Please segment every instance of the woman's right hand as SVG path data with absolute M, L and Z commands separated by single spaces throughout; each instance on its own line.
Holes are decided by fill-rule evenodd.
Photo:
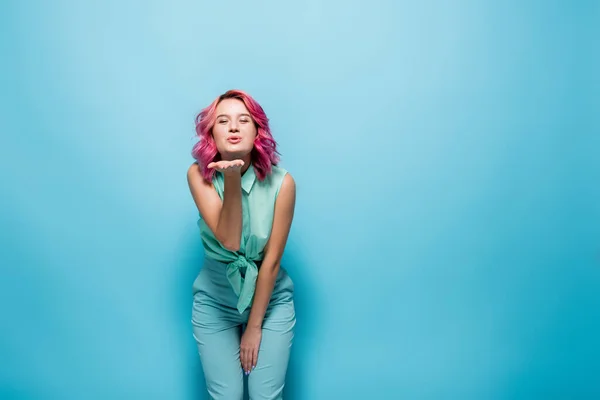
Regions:
M 237 160 L 227 161 L 223 161 L 212 162 L 207 165 L 208 168 L 212 168 L 216 170 L 221 172 L 226 175 L 238 174 L 239 175 L 241 174 L 241 170 L 244 165 L 244 160 Z

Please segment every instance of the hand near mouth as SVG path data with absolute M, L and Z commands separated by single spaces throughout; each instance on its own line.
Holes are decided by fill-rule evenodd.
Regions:
M 207 166 L 208 168 L 212 168 L 225 174 L 240 174 L 241 170 L 244 165 L 244 161 L 237 159 L 238 160 L 210 162 Z

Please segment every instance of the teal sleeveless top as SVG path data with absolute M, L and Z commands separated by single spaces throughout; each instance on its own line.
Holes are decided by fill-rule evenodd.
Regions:
M 275 202 L 287 171 L 277 166 L 272 166 L 272 172 L 261 182 L 257 178 L 252 164 L 241 177 L 242 195 L 242 231 L 239 251 L 235 252 L 226 249 L 216 238 L 201 216 L 198 222 L 201 237 L 206 256 L 217 261 L 228 264 L 225 272 L 234 291 L 239 298 L 237 308 L 240 314 L 244 312 L 252 302 L 259 270 L 255 262 L 263 260 L 264 248 L 269 239 L 273 222 Z M 214 176 L 212 182 L 219 196 L 223 201 L 224 185 L 224 177 L 222 173 L 217 171 Z

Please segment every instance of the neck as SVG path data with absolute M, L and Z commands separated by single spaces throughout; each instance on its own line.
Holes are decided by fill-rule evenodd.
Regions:
M 251 164 L 251 160 L 249 158 L 248 160 L 244 160 L 244 165 L 241 170 L 241 173 L 242 175 L 247 171 Z

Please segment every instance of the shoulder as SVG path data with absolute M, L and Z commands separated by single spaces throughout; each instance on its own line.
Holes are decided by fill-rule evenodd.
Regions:
M 190 165 L 187 171 L 187 177 L 188 183 L 190 187 L 195 188 L 199 190 L 206 189 L 211 189 L 214 187 L 212 183 L 205 180 L 202 174 L 201 168 L 196 161 Z
M 283 193 L 287 196 L 295 197 L 296 187 L 296 183 L 292 175 L 287 171 L 285 171 L 281 179 L 281 183 L 279 186 L 278 195 Z
M 295 183 L 294 178 L 290 172 L 282 168 L 278 167 L 275 167 L 279 170 L 278 171 L 281 176 L 281 183 L 282 189 L 284 186 L 288 188 L 295 187 L 296 185 L 296 181 Z
M 195 183 L 199 181 L 204 181 L 201 168 L 198 164 L 199 163 L 193 162 L 190 166 L 187 171 L 187 176 L 188 182 L 193 183 L 191 182 Z
M 187 171 L 187 177 L 188 179 L 192 178 L 196 178 L 197 176 L 201 176 L 201 169 L 197 162 L 195 162 L 191 164 Z
M 294 179 L 290 173 L 285 169 L 277 165 L 273 165 L 270 172 L 264 181 L 260 183 L 261 187 L 276 198 L 277 198 L 282 190 L 286 192 L 295 192 L 295 183 Z
M 275 165 L 273 165 L 271 175 L 279 179 L 280 180 L 288 180 L 294 181 L 294 179 L 289 171 L 282 167 Z
M 296 184 L 294 179 L 291 173 L 287 172 L 284 176 L 282 181 L 281 190 L 295 190 Z
M 289 216 L 293 215 L 296 199 L 296 184 L 294 179 L 290 173 L 286 173 L 277 192 L 275 203 L 275 213 L 284 213 Z
M 272 165 L 270 175 L 273 177 L 283 179 L 284 176 L 289 173 L 286 169 L 281 167 L 281 166 L 276 165 Z

